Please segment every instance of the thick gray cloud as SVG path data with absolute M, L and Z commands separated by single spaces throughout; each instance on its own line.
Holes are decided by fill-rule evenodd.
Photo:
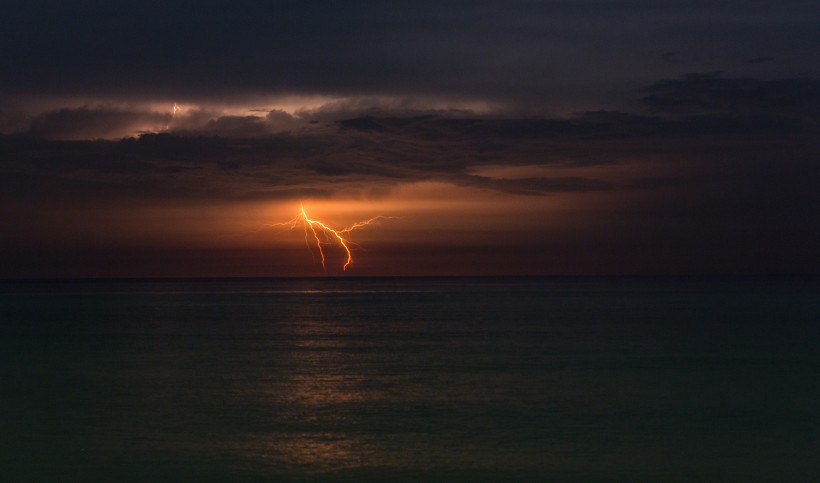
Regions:
M 171 119 L 170 115 L 146 112 L 135 112 L 127 110 L 101 107 L 93 108 L 81 107 L 79 108 L 66 108 L 45 112 L 38 115 L 31 120 L 28 130 L 29 134 L 38 138 L 75 140 L 82 140 L 102 138 L 119 137 L 125 132 L 135 132 L 147 125 L 156 128 L 160 128 L 168 123 Z
M 605 1 L 526 1 L 300 2 L 211 1 L 25 2 L 6 6 L 0 19 L 0 92 L 9 95 L 27 93 L 187 100 L 246 98 L 257 93 L 312 93 L 354 95 L 394 95 L 494 99 L 539 110 L 563 109 L 625 99 L 630 91 L 657 78 L 681 73 L 671 69 L 715 70 L 792 75 L 811 69 L 820 52 L 820 6 L 815 2 L 795 0 L 776 2 L 722 1 L 714 2 L 627 0 Z M 661 57 L 675 51 L 673 67 Z M 772 61 L 748 63 L 748 59 L 768 59 Z
M 655 112 L 680 113 L 723 112 L 742 114 L 754 113 L 778 115 L 793 115 L 797 114 L 813 116 L 820 110 L 820 81 L 810 77 L 764 80 L 753 78 L 729 78 L 721 77 L 719 72 L 709 74 L 689 74 L 679 79 L 660 81 L 643 90 L 648 94 L 641 100 Z
M 566 118 L 521 118 L 416 116 L 410 117 L 361 117 L 309 125 L 279 111 L 256 116 L 192 116 L 180 120 L 180 129 L 119 140 L 70 142 L 41 139 L 41 135 L 61 140 L 74 131 L 84 132 L 151 117 L 122 111 L 81 109 L 50 112 L 35 118 L 28 135 L 0 138 L 1 168 L 6 196 L 40 197 L 71 196 L 158 197 L 204 199 L 270 199 L 313 195 L 330 196 L 362 190 L 387 191 L 398 184 L 431 180 L 513 194 L 546 195 L 551 193 L 645 189 L 692 183 L 691 190 L 703 179 L 725 184 L 728 193 L 741 186 L 757 186 L 742 193 L 749 203 L 761 194 L 797 189 L 813 201 L 818 197 L 801 180 L 816 179 L 820 170 L 816 120 L 804 115 L 820 97 L 820 83 L 809 78 L 762 81 L 756 79 L 692 75 L 651 84 L 643 101 L 658 111 L 653 115 L 597 110 Z M 646 173 L 628 180 L 602 179 L 592 174 L 579 176 L 570 169 L 629 164 L 646 164 Z M 538 166 L 550 168 L 550 175 L 495 178 L 474 171 L 484 166 Z M 168 122 L 168 116 L 154 115 L 153 121 Z M 735 171 L 719 172 L 729 162 Z M 281 130 L 282 126 L 299 126 L 293 130 Z

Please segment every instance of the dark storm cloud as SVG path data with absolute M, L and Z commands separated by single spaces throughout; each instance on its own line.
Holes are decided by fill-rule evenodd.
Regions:
M 106 138 L 119 135 L 124 132 L 132 132 L 145 126 L 159 127 L 168 123 L 171 119 L 170 115 L 146 112 L 137 112 L 126 110 L 101 107 L 93 108 L 81 107 L 70 109 L 66 108 L 46 112 L 38 115 L 30 122 L 28 133 L 35 137 L 54 139 L 87 139 Z
M 285 113 L 274 112 L 261 116 L 223 116 L 212 119 L 194 114 L 186 129 L 112 141 L 52 141 L 35 138 L 33 134 L 71 128 L 87 130 L 105 120 L 129 119 L 134 116 L 117 111 L 81 109 L 48 113 L 36 119 L 28 136 L 8 136 L 0 139 L 2 182 L 6 196 L 41 197 L 55 196 L 163 198 L 220 199 L 272 199 L 315 195 L 328 196 L 385 193 L 399 184 L 421 181 L 437 181 L 511 194 L 546 195 L 550 193 L 655 189 L 708 179 L 716 168 L 730 161 L 748 186 L 757 183 L 760 193 L 779 191 L 773 184 L 798 182 L 794 176 L 778 180 L 776 168 L 792 174 L 798 165 L 804 179 L 818 176 L 817 122 L 803 114 L 820 99 L 820 83 L 809 78 L 765 81 L 746 78 L 724 78 L 713 75 L 692 75 L 652 84 L 644 101 L 660 112 L 652 116 L 611 111 L 593 111 L 562 119 L 508 119 L 472 117 L 450 118 L 431 115 L 408 117 L 361 117 L 294 132 L 271 131 L 269 123 L 294 120 Z M 586 167 L 626 165 L 643 164 L 651 171 L 626 180 L 603 179 L 590 174 L 578 175 L 568 170 Z M 496 178 L 474 171 L 486 166 L 540 166 L 551 170 L 549 175 Z M 735 183 L 729 170 L 716 178 L 730 186 Z M 753 198 L 753 189 L 742 194 Z
M 93 107 L 65 108 L 46 111 L 28 119 L 20 119 L 13 132 L 24 133 L 31 137 L 55 140 L 117 139 L 141 134 L 163 132 L 173 132 L 191 135 L 216 135 L 224 137 L 257 137 L 306 127 L 309 123 L 280 110 L 271 110 L 244 116 L 226 115 L 219 112 L 200 109 L 188 110 L 183 114 L 151 112 L 145 110 L 99 106 Z
M 691 66 L 710 66 L 736 56 L 736 62 L 760 56 L 760 52 L 785 53 L 784 69 L 803 68 L 818 55 L 817 3 L 798 0 L 779 2 L 712 2 L 627 0 L 615 1 L 523 1 L 305 2 L 299 1 L 255 2 L 243 1 L 22 2 L 5 8 L 0 23 L 0 91 L 7 95 L 48 93 L 186 99 L 246 97 L 259 92 L 291 92 L 357 95 L 392 94 L 494 99 L 543 108 L 571 99 L 599 99 L 668 73 L 668 63 L 658 61 L 662 52 L 676 52 L 676 59 Z
M 379 192 L 402 183 L 431 180 L 510 193 L 540 195 L 555 192 L 597 190 L 607 186 L 600 181 L 569 177 L 515 179 L 493 179 L 469 174 L 467 170 L 479 164 L 470 144 L 432 143 L 406 136 L 391 139 L 351 136 L 343 132 L 335 134 L 290 136 L 286 135 L 241 139 L 163 134 L 146 134 L 137 139 L 114 141 L 61 142 L 12 137 L 0 141 L 0 148 L 4 190 L 7 196 L 29 198 L 113 198 L 268 199 Z M 526 158 L 517 159 L 513 150 L 511 163 L 527 162 Z M 462 151 L 453 156 L 453 148 Z
M 558 192 L 572 192 L 599 191 L 608 189 L 612 186 L 605 181 L 594 179 L 578 177 L 533 177 L 509 179 L 498 179 L 489 177 L 472 175 L 466 175 L 452 179 L 458 185 L 494 190 L 512 194 L 529 195 L 541 195 Z
M 816 115 L 820 101 L 820 83 L 813 77 L 774 78 L 734 77 L 712 73 L 686 75 L 653 82 L 638 93 L 642 100 L 633 111 L 594 110 L 567 117 L 476 116 L 468 113 L 401 110 L 344 118 L 362 111 L 348 105 L 323 111 L 318 123 L 279 111 L 259 110 L 246 117 L 194 109 L 169 121 L 170 115 L 107 107 L 49 111 L 34 118 L 25 134 L 0 136 L 0 223 L 11 247 L 28 247 L 27 230 L 38 218 L 68 229 L 76 219 L 62 219 L 63 210 L 81 212 L 88 206 L 125 206 L 124 214 L 137 205 L 229 205 L 235 201 L 389 197 L 392 189 L 413 182 L 433 181 L 512 197 L 523 205 L 549 197 L 571 205 L 574 198 L 597 204 L 594 212 L 581 213 L 571 221 L 585 228 L 569 235 L 617 257 L 620 246 L 635 254 L 636 272 L 652 269 L 640 265 L 641 253 L 650 252 L 654 260 L 700 260 L 697 270 L 718 267 L 731 271 L 819 271 L 820 263 L 816 248 L 820 243 L 820 128 Z M 117 140 L 62 140 L 82 132 L 104 131 L 109 126 L 128 126 L 133 121 L 168 125 L 168 132 L 148 133 Z
M 644 103 L 655 111 L 681 113 L 689 112 L 720 111 L 738 113 L 803 114 L 815 115 L 820 109 L 820 81 L 810 77 L 767 80 L 751 78 L 722 78 L 719 72 L 708 74 L 689 74 L 679 79 L 659 81 L 643 90 L 648 94 L 642 99 Z

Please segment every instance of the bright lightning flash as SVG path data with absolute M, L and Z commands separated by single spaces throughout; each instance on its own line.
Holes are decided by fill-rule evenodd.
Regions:
M 293 230 L 301 224 L 305 234 L 305 241 L 309 249 L 314 253 L 314 246 L 320 257 L 323 270 L 327 271 L 325 253 L 323 247 L 327 245 L 335 245 L 343 249 L 345 253 L 345 259 L 342 269 L 346 270 L 353 262 L 350 245 L 356 245 L 347 237 L 343 236 L 351 232 L 365 227 L 383 219 L 391 219 L 395 217 L 383 216 L 376 216 L 364 221 L 359 221 L 348 227 L 337 230 L 320 221 L 311 219 L 302 204 L 300 204 L 300 211 L 294 218 L 286 222 L 264 225 L 268 227 L 285 227 Z

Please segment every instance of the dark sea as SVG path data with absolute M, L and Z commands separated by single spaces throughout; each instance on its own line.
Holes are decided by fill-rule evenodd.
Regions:
M 820 481 L 820 279 L 815 277 L 687 278 L 378 278 L 80 281 L 0 282 L 0 481 L 185 481 L 620 481 Z

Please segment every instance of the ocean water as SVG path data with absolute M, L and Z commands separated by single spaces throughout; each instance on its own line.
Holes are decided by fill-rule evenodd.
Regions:
M 820 278 L 440 278 L 0 282 L 0 476 L 1 481 L 807 481 L 820 481 Z

